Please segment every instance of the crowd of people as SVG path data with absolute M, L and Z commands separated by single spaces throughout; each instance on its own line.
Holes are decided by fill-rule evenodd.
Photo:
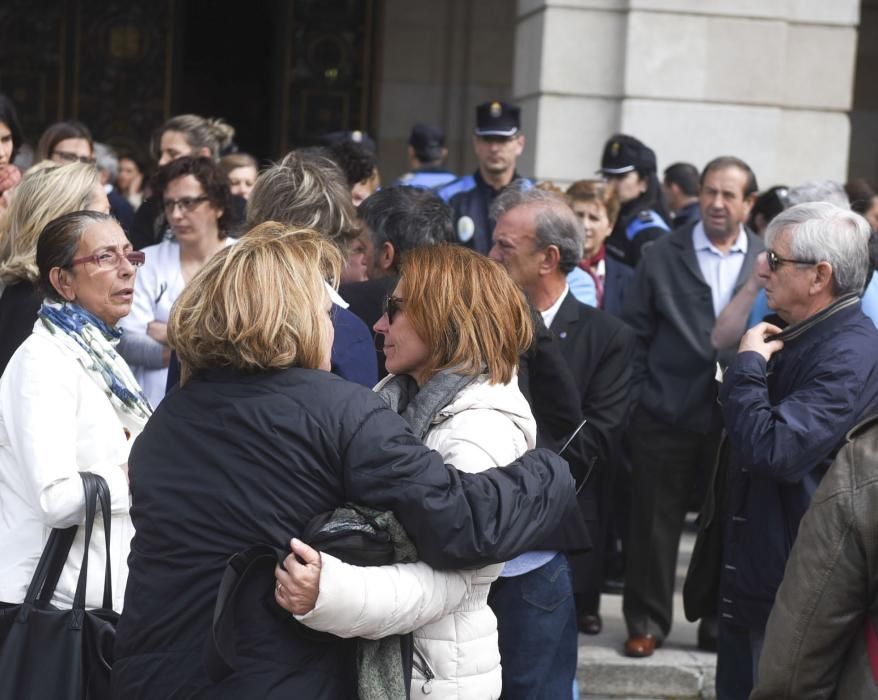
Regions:
M 51 125 L 28 150 L 11 100 L 0 99 L 0 602 L 22 602 L 50 531 L 85 522 L 80 471 L 103 477 L 111 496 L 110 542 L 78 531 L 51 603 L 70 607 L 83 561 L 98 572 L 109 559 L 118 624 L 111 681 L 112 697 L 575 698 L 579 635 L 600 633 L 602 591 L 619 589 L 628 636 L 621 652 L 633 658 L 650 657 L 671 633 L 678 549 L 687 513 L 702 512 L 686 593 L 687 615 L 699 620 L 698 646 L 717 653 L 717 698 L 873 697 L 878 689 L 869 649 L 874 637 L 876 545 L 871 505 L 878 408 L 878 282 L 875 278 L 878 196 L 866 181 L 804 183 L 761 190 L 751 166 L 735 155 L 719 154 L 702 168 L 680 161 L 660 171 L 655 151 L 631 134 L 608 137 L 595 176 L 561 186 L 524 177 L 516 168 L 526 145 L 518 106 L 497 100 L 477 106 L 472 140 L 478 169 L 461 177 L 447 169 L 444 133 L 434 125 L 415 124 L 409 138 L 409 170 L 383 187 L 375 143 L 363 131 L 339 132 L 267 164 L 237 150 L 231 124 L 191 114 L 172 117 L 153 134 L 150 159 L 94 141 L 88 126 L 72 120 Z M 319 544 L 320 533 L 352 530 L 384 538 L 386 558 L 368 562 Z M 217 627 L 227 605 L 234 609 L 233 655 Z M 85 594 L 88 608 L 102 606 L 104 582 L 92 575 Z M 270 554 L 244 569 L 232 563 L 259 544 Z M 230 594 L 224 589 L 230 572 L 241 579 Z

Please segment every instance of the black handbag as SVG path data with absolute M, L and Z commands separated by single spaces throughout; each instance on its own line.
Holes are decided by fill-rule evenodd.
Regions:
M 109 697 L 109 683 L 118 614 L 112 610 L 112 592 L 110 554 L 110 496 L 106 481 L 98 475 L 82 472 L 81 476 L 85 493 L 85 531 L 83 560 L 71 609 L 58 609 L 50 603 L 78 528 L 53 529 L 37 566 L 23 603 L 17 604 L 0 603 L 0 697 L 17 699 L 96 700 Z M 98 501 L 102 511 L 106 550 L 103 608 L 94 610 L 84 610 L 89 548 Z

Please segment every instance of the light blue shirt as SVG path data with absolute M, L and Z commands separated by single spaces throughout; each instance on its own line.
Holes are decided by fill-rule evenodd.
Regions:
M 711 289 L 715 317 L 718 317 L 733 296 L 735 284 L 741 271 L 746 255 L 748 247 L 748 239 L 742 226 L 737 238 L 728 252 L 724 253 L 714 246 L 705 233 L 703 223 L 699 222 L 693 229 L 693 244 L 700 269 L 705 280 Z
M 597 307 L 597 292 L 595 283 L 591 276 L 579 267 L 575 267 L 567 276 L 567 281 L 570 291 L 577 300 L 592 307 Z

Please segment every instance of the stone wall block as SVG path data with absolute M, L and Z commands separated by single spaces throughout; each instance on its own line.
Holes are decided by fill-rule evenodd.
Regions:
M 783 72 L 787 26 L 780 21 L 676 15 L 648 12 L 638 12 L 630 14 L 627 44 L 628 48 L 625 77 L 626 93 L 634 97 L 676 98 L 699 101 L 762 104 L 778 103 Z
M 848 111 L 852 105 L 857 43 L 857 33 L 856 28 L 790 24 L 786 44 L 785 69 L 782 82 L 781 103 L 786 106 Z
M 626 60 L 625 55 L 626 15 L 619 12 L 558 8 L 545 11 L 545 35 L 542 54 L 543 69 L 539 85 L 543 92 L 577 95 L 619 97 L 622 93 Z

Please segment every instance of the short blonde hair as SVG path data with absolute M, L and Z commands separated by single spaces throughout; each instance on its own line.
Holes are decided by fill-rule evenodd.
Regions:
M 181 361 L 181 385 L 196 371 L 216 367 L 231 367 L 248 372 L 292 367 L 317 368 L 328 350 L 330 322 L 325 306 L 327 297 L 325 281 L 337 284 L 342 264 L 342 255 L 326 238 L 312 230 L 292 228 L 276 222 L 266 222 L 249 231 L 235 244 L 217 253 L 197 274 L 176 301 L 169 320 L 168 336 Z
M 523 294 L 500 264 L 469 249 L 457 245 L 442 244 L 412 249 L 403 255 L 400 271 L 400 287 L 404 300 L 402 308 L 420 337 L 433 352 L 428 366 L 432 373 L 451 367 L 464 374 L 477 375 L 486 369 L 491 383 L 508 383 L 514 376 L 521 355 L 532 342 L 533 330 L 531 315 Z
M 45 161 L 30 169 L 17 187 L 12 190 L 11 202 L 0 223 L 0 280 L 8 286 L 23 281 L 35 282 L 40 278 L 36 263 L 36 248 L 40 233 L 49 222 L 65 214 L 86 209 L 93 192 L 100 182 L 98 172 L 94 165 L 79 163 L 58 165 L 50 161 Z

